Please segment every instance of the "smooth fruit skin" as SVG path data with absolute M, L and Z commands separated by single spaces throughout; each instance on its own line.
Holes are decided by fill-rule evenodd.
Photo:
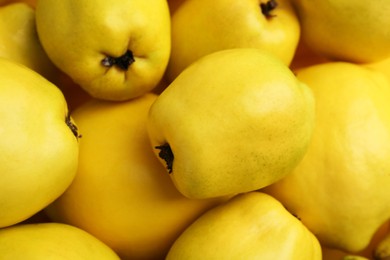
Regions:
M 64 222 L 81 228 L 91 233 L 111 247 L 119 254 L 122 259 L 163 259 L 176 237 L 194 220 L 202 213 L 225 199 L 203 200 L 190 200 L 181 195 L 175 188 L 164 168 L 155 157 L 151 148 L 147 134 L 146 127 L 147 114 L 151 104 L 155 101 L 157 95 L 147 94 L 138 98 L 123 102 L 108 102 L 96 100 L 92 100 L 79 106 L 72 114 L 84 136 L 80 139 L 80 150 L 79 165 L 76 177 L 65 193 L 45 210 L 48 216 L 54 221 Z
M 45 52 L 39 40 L 36 29 L 35 22 L 35 12 L 34 8 L 23 2 L 14 2 L 0 8 L 0 56 L 22 64 L 26 66 L 40 74 L 50 81 L 55 83 L 60 72 L 51 61 Z
M 388 33 L 390 26 L 390 6 L 387 0 L 374 1 L 368 0 L 291 0 L 296 9 L 300 22 L 302 39 L 312 50 L 331 59 L 359 63 L 371 62 L 383 59 L 390 55 L 390 34 Z
M 293 172 L 278 182 L 267 187 L 263 191 L 275 196 L 315 234 L 323 245 L 349 252 L 358 252 L 367 246 L 376 230 L 390 218 L 389 206 L 390 202 L 389 190 L 390 182 L 390 86 L 384 75 L 364 68 L 355 64 L 339 62 L 321 64 L 306 68 L 297 71 L 297 78 L 308 85 L 312 89 L 316 102 L 315 126 L 312 140 L 304 157 Z
M 24 2 L 15 1 L 0 8 L 0 56 L 22 64 L 26 66 L 40 74 L 60 88 L 66 99 L 70 111 L 76 106 L 91 96 L 78 85 L 76 85 L 70 77 L 58 69 L 51 61 L 44 50 L 41 44 L 36 31 L 35 9 Z
M 389 82 L 390 82 L 390 57 L 386 57 L 388 58 L 379 61 L 370 63 L 362 64 L 364 66 L 375 71 L 381 72 L 382 73 L 386 76 Z
M 184 71 L 160 94 L 150 109 L 148 124 L 149 137 L 155 154 L 166 167 L 170 168 L 165 159 L 161 157 L 159 146 L 169 145 L 174 157 L 170 175 L 178 190 L 189 198 L 208 198 L 234 194 L 259 189 L 276 181 L 289 173 L 303 157 L 310 139 L 314 121 L 314 100 L 308 87 L 298 81 L 292 72 L 278 59 L 267 52 L 254 48 L 246 49 L 242 48 L 221 51 L 210 54 L 195 62 Z
M 96 1 L 86 0 L 65 0 L 60 2 L 49 0 L 40 0 L 37 5 L 36 12 L 37 31 L 41 42 L 50 59 L 63 71 L 67 74 L 79 85 L 93 97 L 108 100 L 127 100 L 141 95 L 151 90 L 159 83 L 166 69 L 170 53 L 170 17 L 168 5 L 166 0 L 152 0 L 148 1 L 138 0 L 118 0 L 110 1 L 100 0 Z M 135 61 L 129 65 L 128 69 L 115 65 L 109 65 L 103 61 L 109 57 L 116 58 L 121 57 L 131 50 Z
M 291 62 L 300 37 L 300 28 L 297 16 L 289 1 L 290 0 L 277 0 L 277 5 L 275 9 L 270 12 L 271 17 L 267 17 L 262 13 L 260 5 L 269 2 L 264 0 L 243 0 L 239 1 L 233 0 L 185 0 L 172 15 L 172 47 L 170 61 L 166 73 L 167 77 L 170 82 L 179 75 L 181 71 L 193 62 L 203 56 L 219 50 L 234 48 L 247 48 L 251 47 L 269 51 L 274 54 L 279 58 L 287 65 Z
M 288 212 L 278 200 L 264 193 L 258 192 L 252 192 L 238 195 L 226 202 L 208 211 L 191 224 L 180 236 L 171 247 L 166 259 L 171 260 L 187 259 L 192 260 L 203 259 L 207 260 L 222 259 L 279 259 L 302 260 L 318 260 L 322 259 L 320 244 L 315 236 L 295 217 Z
M 78 139 L 68 126 L 72 122 L 67 120 L 68 115 L 67 104 L 60 90 L 34 71 L 23 66 L 5 59 L 0 59 L 0 117 L 1 121 L 0 136 L 0 227 L 11 225 L 24 220 L 41 210 L 61 195 L 70 184 L 76 173 L 78 161 Z
M 39 223 L 35 224 L 22 224 L 6 228 L 0 229 L 0 259 L 4 260 L 9 259 L 13 259 L 17 260 L 21 259 L 38 260 L 46 259 L 67 260 L 119 260 L 119 258 L 112 249 L 90 234 L 80 229 L 73 226 L 59 223 Z

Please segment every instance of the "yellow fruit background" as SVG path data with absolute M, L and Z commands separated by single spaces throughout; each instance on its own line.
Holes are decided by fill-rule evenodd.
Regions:
M 168 0 L 149 5 L 145 0 L 129 0 L 99 1 L 100 5 L 88 0 L 83 8 L 78 0 L 66 0 L 74 10 L 56 10 L 62 18 L 44 22 L 50 15 L 43 17 L 41 26 L 52 33 L 39 34 L 36 17 L 37 4 L 59 6 L 54 0 L 0 0 L 0 58 L 22 66 L 31 74 L 16 73 L 0 76 L 0 137 L 0 169 L 16 168 L 12 181 L 0 170 L 0 201 L 13 202 L 23 197 L 33 201 L 8 208 L 0 207 L 4 214 L 22 209 L 29 212 L 12 223 L 0 212 L 0 221 L 9 223 L 0 229 L 0 259 L 91 259 L 156 260 L 207 259 L 206 252 L 214 259 L 253 259 L 251 253 L 281 259 L 335 260 L 358 259 L 381 260 L 390 258 L 390 182 L 390 68 L 389 43 L 390 6 L 386 1 L 350 0 L 242 0 L 238 1 Z M 150 107 L 176 85 L 181 74 L 200 58 L 223 50 L 247 47 L 264 50 L 284 64 L 282 69 L 274 74 L 259 64 L 257 78 L 267 82 L 277 96 L 289 95 L 276 83 L 285 71 L 296 80 L 307 85 L 313 96 L 315 116 L 313 134 L 301 161 L 280 180 L 261 189 L 226 196 L 203 199 L 188 199 L 175 185 L 147 133 L 147 124 L 150 120 Z M 226 127 L 220 136 L 228 132 L 230 137 L 219 144 L 216 137 L 207 139 L 207 145 L 202 146 L 199 140 L 190 140 L 209 151 L 210 156 L 203 156 L 200 148 L 193 157 L 202 158 L 198 165 L 219 165 L 222 160 L 234 162 L 234 174 L 249 163 L 243 157 L 238 164 L 233 159 L 238 158 L 239 150 L 231 149 L 216 153 L 218 146 L 230 147 L 229 142 L 243 143 L 245 133 L 253 130 L 243 114 L 224 115 L 222 108 L 243 106 L 239 103 L 221 104 L 229 86 L 220 82 L 249 82 L 244 73 L 247 68 L 242 60 L 237 60 L 234 67 L 215 64 L 202 73 L 196 70 L 186 83 L 180 83 L 183 90 L 160 110 L 174 109 L 160 117 L 161 125 L 171 124 L 169 128 L 160 128 L 158 135 L 169 135 L 194 118 L 199 109 L 206 120 L 199 120 L 182 135 L 177 145 L 183 144 L 194 133 L 202 131 L 209 137 L 215 127 L 231 121 L 235 127 Z M 54 158 L 62 151 L 43 153 L 40 147 L 45 139 L 48 152 L 61 142 L 60 131 L 54 127 L 44 134 L 39 124 L 46 115 L 58 112 L 58 107 L 52 104 L 64 98 L 62 112 L 69 111 L 57 122 L 68 123 L 64 130 L 77 142 L 77 147 L 39 173 L 41 183 L 51 183 L 36 188 L 37 167 L 44 161 L 27 159 L 32 155 Z M 32 93 L 42 79 L 58 88 L 50 101 L 41 96 L 19 92 L 12 100 L 4 86 L 9 86 L 9 77 Z M 136 97 L 125 96 L 114 90 L 117 85 L 133 78 L 129 73 L 104 67 L 104 55 L 111 57 L 111 62 L 130 67 L 137 74 L 138 90 L 129 85 L 125 92 L 137 93 Z M 77 165 L 64 173 L 62 193 L 51 194 L 58 186 L 52 176 L 69 160 L 74 160 L 77 155 Z M 100 84 L 107 95 L 92 95 L 86 86 L 96 82 L 95 78 L 108 75 L 120 76 Z M 133 64 L 124 64 L 118 55 L 131 48 L 150 50 L 136 57 Z M 267 119 L 283 126 L 297 116 L 285 112 L 285 119 L 271 113 Z M 150 68 L 148 61 L 157 61 L 159 47 L 165 48 L 167 57 Z M 203 107 L 208 93 L 201 88 L 215 91 L 211 107 Z M 244 184 L 237 178 L 219 180 L 214 186 L 233 180 L 238 188 Z M 23 147 L 13 159 L 7 154 L 22 143 Z M 158 19 L 156 14 L 166 14 L 164 22 L 145 25 Z M 68 64 L 69 53 L 76 49 L 82 51 Z M 290 141 L 270 139 L 269 147 Z M 173 112 L 186 113 L 180 120 L 172 120 Z M 252 204 L 244 199 L 253 196 L 263 197 Z M 192 95 L 181 94 L 190 85 L 194 85 Z M 211 179 L 216 171 L 210 166 L 205 172 Z M 214 84 L 219 69 L 225 78 Z M 0 62 L 0 71 L 8 71 L 7 63 Z M 242 150 L 251 154 L 252 145 L 246 145 Z M 49 196 L 45 206 L 34 206 Z M 261 109 L 267 97 L 255 104 Z M 86 48 L 86 42 L 93 43 L 94 50 Z M 141 13 L 154 13 L 148 20 Z M 8 131 L 11 120 L 15 131 Z M 88 14 L 76 19 L 76 13 Z M 51 38 L 61 32 L 63 38 Z M 23 142 L 27 133 L 35 133 Z M 232 170 L 219 167 L 218 172 Z M 255 181 L 248 177 L 244 181 L 248 183 Z M 16 175 L 23 169 L 25 176 Z M 286 129 L 286 135 L 295 129 Z M 259 235 L 266 231 L 269 237 Z M 51 48 L 45 50 L 43 42 Z M 22 158 L 15 164 L 15 158 Z

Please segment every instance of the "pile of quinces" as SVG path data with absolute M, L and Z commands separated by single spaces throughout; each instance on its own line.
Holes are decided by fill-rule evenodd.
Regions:
M 10 1 L 1 0 L 0 13 L 0 259 L 197 259 L 291 259 L 295 260 L 388 259 L 390 255 L 390 6 L 387 1 L 311 0 L 133 0 L 40 0 Z

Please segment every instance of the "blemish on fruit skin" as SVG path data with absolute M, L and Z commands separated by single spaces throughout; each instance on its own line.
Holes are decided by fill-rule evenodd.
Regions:
M 109 67 L 116 66 L 121 69 L 124 70 L 128 70 L 129 66 L 136 61 L 135 60 L 135 59 L 132 52 L 129 50 L 127 50 L 122 56 L 118 57 L 114 57 L 108 56 L 104 58 L 101 62 L 101 64 L 105 67 Z
M 265 3 L 261 3 L 260 5 L 262 13 L 267 19 L 269 19 L 276 16 L 276 15 L 270 13 L 278 6 L 278 2 L 277 4 L 276 0 L 269 0 Z
M 158 154 L 160 158 L 164 160 L 166 162 L 167 168 L 169 174 L 172 173 L 172 169 L 173 165 L 174 156 L 170 146 L 168 143 L 165 143 L 165 144 L 157 146 L 155 146 L 155 149 L 159 149 L 160 150 Z
M 77 139 L 81 138 L 83 136 L 78 133 L 78 129 L 77 127 L 72 121 L 70 117 L 70 114 L 68 113 L 65 118 L 65 121 L 67 125 L 70 129 L 76 138 Z

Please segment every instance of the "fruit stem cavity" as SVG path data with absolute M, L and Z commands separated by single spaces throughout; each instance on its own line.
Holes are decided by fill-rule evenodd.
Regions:
M 65 118 L 65 121 L 67 125 L 70 129 L 76 138 L 76 139 L 81 138 L 81 136 L 78 132 L 78 128 L 77 127 L 72 121 L 69 113 L 68 113 Z
M 172 173 L 172 169 L 173 165 L 174 156 L 170 146 L 168 143 L 166 143 L 164 144 L 159 146 L 155 146 L 155 149 L 159 149 L 160 150 L 158 154 L 160 158 L 164 160 L 166 162 L 167 168 L 169 174 Z
M 133 54 L 130 50 L 127 50 L 127 52 L 121 56 L 119 57 L 114 57 L 108 56 L 104 58 L 101 62 L 102 65 L 106 67 L 110 67 L 114 66 L 114 65 L 123 70 L 128 70 L 128 68 L 135 60 Z
M 275 16 L 276 15 L 270 13 L 278 6 L 278 2 L 277 4 L 276 0 L 269 0 L 265 3 L 261 3 L 260 5 L 262 14 L 268 19 L 269 19 Z

